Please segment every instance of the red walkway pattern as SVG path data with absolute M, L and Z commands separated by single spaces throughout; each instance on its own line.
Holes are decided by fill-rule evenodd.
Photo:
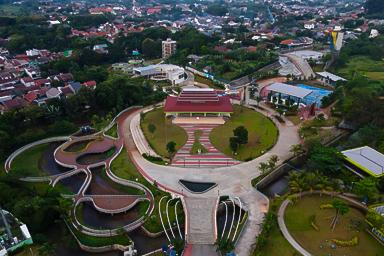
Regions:
M 190 168 L 209 167 L 222 167 L 234 165 L 238 164 L 241 162 L 236 160 L 225 155 L 216 149 L 211 143 L 209 139 L 209 135 L 213 128 L 217 127 L 219 124 L 177 124 L 181 127 L 186 130 L 188 135 L 188 139 L 185 145 L 178 151 L 174 157 L 171 165 L 174 166 Z M 199 139 L 200 143 L 208 150 L 208 153 L 199 154 L 193 155 L 190 153 L 195 140 L 195 131 L 199 130 L 203 132 Z

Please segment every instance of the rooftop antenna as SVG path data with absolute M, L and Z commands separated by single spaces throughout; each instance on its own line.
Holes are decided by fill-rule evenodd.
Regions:
M 12 235 L 8 222 L 6 219 L 4 212 L 1 207 L 0 205 L 0 211 L 3 222 L 5 226 L 6 231 L 8 235 L 8 239 L 10 239 L 11 240 L 13 236 Z

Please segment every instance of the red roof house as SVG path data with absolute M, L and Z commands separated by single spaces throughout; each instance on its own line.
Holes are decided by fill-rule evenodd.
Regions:
M 82 84 L 83 86 L 89 88 L 93 89 L 96 88 L 97 83 L 95 82 L 97 81 L 92 80 L 91 81 L 87 81 Z

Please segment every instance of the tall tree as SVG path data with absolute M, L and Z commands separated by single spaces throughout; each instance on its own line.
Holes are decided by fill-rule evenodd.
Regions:
M 377 183 L 376 179 L 372 178 L 368 177 L 370 178 L 365 178 L 359 181 L 354 184 L 353 191 L 362 198 L 365 197 L 367 197 L 371 199 L 375 197 L 378 193 Z
M 233 130 L 233 132 L 235 137 L 237 137 L 237 140 L 240 145 L 247 144 L 248 142 L 248 131 L 244 126 L 240 126 Z

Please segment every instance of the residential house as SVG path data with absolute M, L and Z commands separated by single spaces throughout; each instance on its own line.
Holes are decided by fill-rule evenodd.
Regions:
M 26 87 L 30 87 L 35 85 L 35 84 L 34 80 L 31 77 L 27 76 L 29 77 L 24 77 L 20 79 L 20 82 Z

